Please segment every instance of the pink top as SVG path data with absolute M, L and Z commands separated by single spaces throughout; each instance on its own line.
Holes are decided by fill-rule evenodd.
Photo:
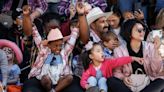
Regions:
M 112 72 L 113 68 L 120 66 L 123 66 L 121 65 L 126 64 L 132 62 L 132 58 L 130 57 L 120 57 L 122 58 L 110 59 L 106 59 L 103 61 L 100 69 L 101 69 L 103 76 L 103 77 L 107 78 L 112 76 Z M 83 72 L 82 77 L 80 83 L 83 88 L 85 88 L 86 84 L 87 86 L 87 81 L 90 76 L 96 76 L 96 71 L 93 65 L 94 64 L 90 64 L 89 68 L 85 71 Z

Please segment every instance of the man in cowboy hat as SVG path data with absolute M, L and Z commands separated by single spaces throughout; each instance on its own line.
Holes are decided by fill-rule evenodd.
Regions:
M 101 34 L 108 31 L 108 24 L 106 20 L 107 18 L 108 17 L 113 13 L 111 12 L 104 13 L 99 7 L 96 7 L 92 9 L 86 16 L 88 25 L 89 25 L 90 29 L 90 40 L 94 41 L 95 42 L 100 42 L 101 40 Z

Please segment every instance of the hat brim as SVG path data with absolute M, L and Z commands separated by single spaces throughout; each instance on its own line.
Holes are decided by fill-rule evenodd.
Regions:
M 12 49 L 14 52 L 16 56 L 18 63 L 21 63 L 23 60 L 23 55 L 19 47 L 13 42 L 8 40 L 2 39 L 0 39 L 0 48 L 4 47 L 8 47 Z
M 47 46 L 50 41 L 62 40 L 61 39 L 64 41 L 64 37 L 61 38 L 53 40 L 43 40 L 41 43 L 45 46 Z
M 99 18 L 104 17 L 108 18 L 109 16 L 113 14 L 113 12 L 107 12 L 102 14 L 96 15 L 95 15 L 87 19 L 87 21 L 88 25 L 89 25 Z

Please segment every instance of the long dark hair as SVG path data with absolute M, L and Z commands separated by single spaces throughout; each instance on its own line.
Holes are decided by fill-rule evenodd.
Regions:
M 85 70 L 87 70 L 89 67 L 90 62 L 91 64 L 91 60 L 89 56 L 90 55 L 92 50 L 93 50 L 94 46 L 99 45 L 101 44 L 97 43 L 93 43 L 93 46 L 90 50 L 86 51 L 80 55 L 80 59 L 82 62 L 84 69 Z
M 121 29 L 121 33 L 120 34 L 127 43 L 129 43 L 131 40 L 131 36 L 132 30 L 136 23 L 137 23 L 141 24 L 144 28 L 145 29 L 146 28 L 144 23 L 135 19 L 131 19 L 127 20 L 122 26 Z

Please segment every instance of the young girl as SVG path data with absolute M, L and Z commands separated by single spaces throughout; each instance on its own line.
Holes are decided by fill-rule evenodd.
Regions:
M 102 39 L 104 47 L 103 49 L 105 58 L 111 58 L 113 55 L 113 50 L 117 47 L 119 46 L 119 41 L 116 34 L 110 31 L 107 32 L 102 35 Z
M 17 84 L 19 81 L 19 76 L 21 73 L 20 69 L 18 65 L 14 63 L 14 53 L 12 49 L 8 47 L 5 47 L 1 50 L 4 50 L 7 56 L 8 62 L 8 77 L 7 84 Z
M 8 63 L 7 69 L 8 73 L 7 80 L 7 84 L 13 84 L 15 85 L 20 82 L 19 80 L 19 76 L 21 72 L 21 71 L 18 65 L 14 63 L 16 62 L 14 62 L 15 60 L 19 63 L 21 63 L 23 59 L 22 53 L 20 49 L 15 43 L 8 40 L 2 39 L 0 41 L 0 47 L 5 53 L 7 57 Z M 16 56 L 16 60 L 15 58 Z
M 107 92 L 107 86 L 106 82 L 107 78 L 112 76 L 112 69 L 116 67 L 120 66 L 124 64 L 130 63 L 130 62 L 134 61 L 134 60 L 139 62 L 142 63 L 142 59 L 141 58 L 133 57 L 125 57 L 114 59 L 104 59 L 103 50 L 100 44 L 96 43 L 92 43 L 94 44 L 89 44 L 91 45 L 86 47 L 91 49 L 86 49 L 89 51 L 85 53 L 84 52 L 83 62 L 84 68 L 85 70 L 82 75 L 81 82 L 80 81 L 81 86 L 85 89 L 87 89 L 94 86 L 98 86 L 101 92 Z

